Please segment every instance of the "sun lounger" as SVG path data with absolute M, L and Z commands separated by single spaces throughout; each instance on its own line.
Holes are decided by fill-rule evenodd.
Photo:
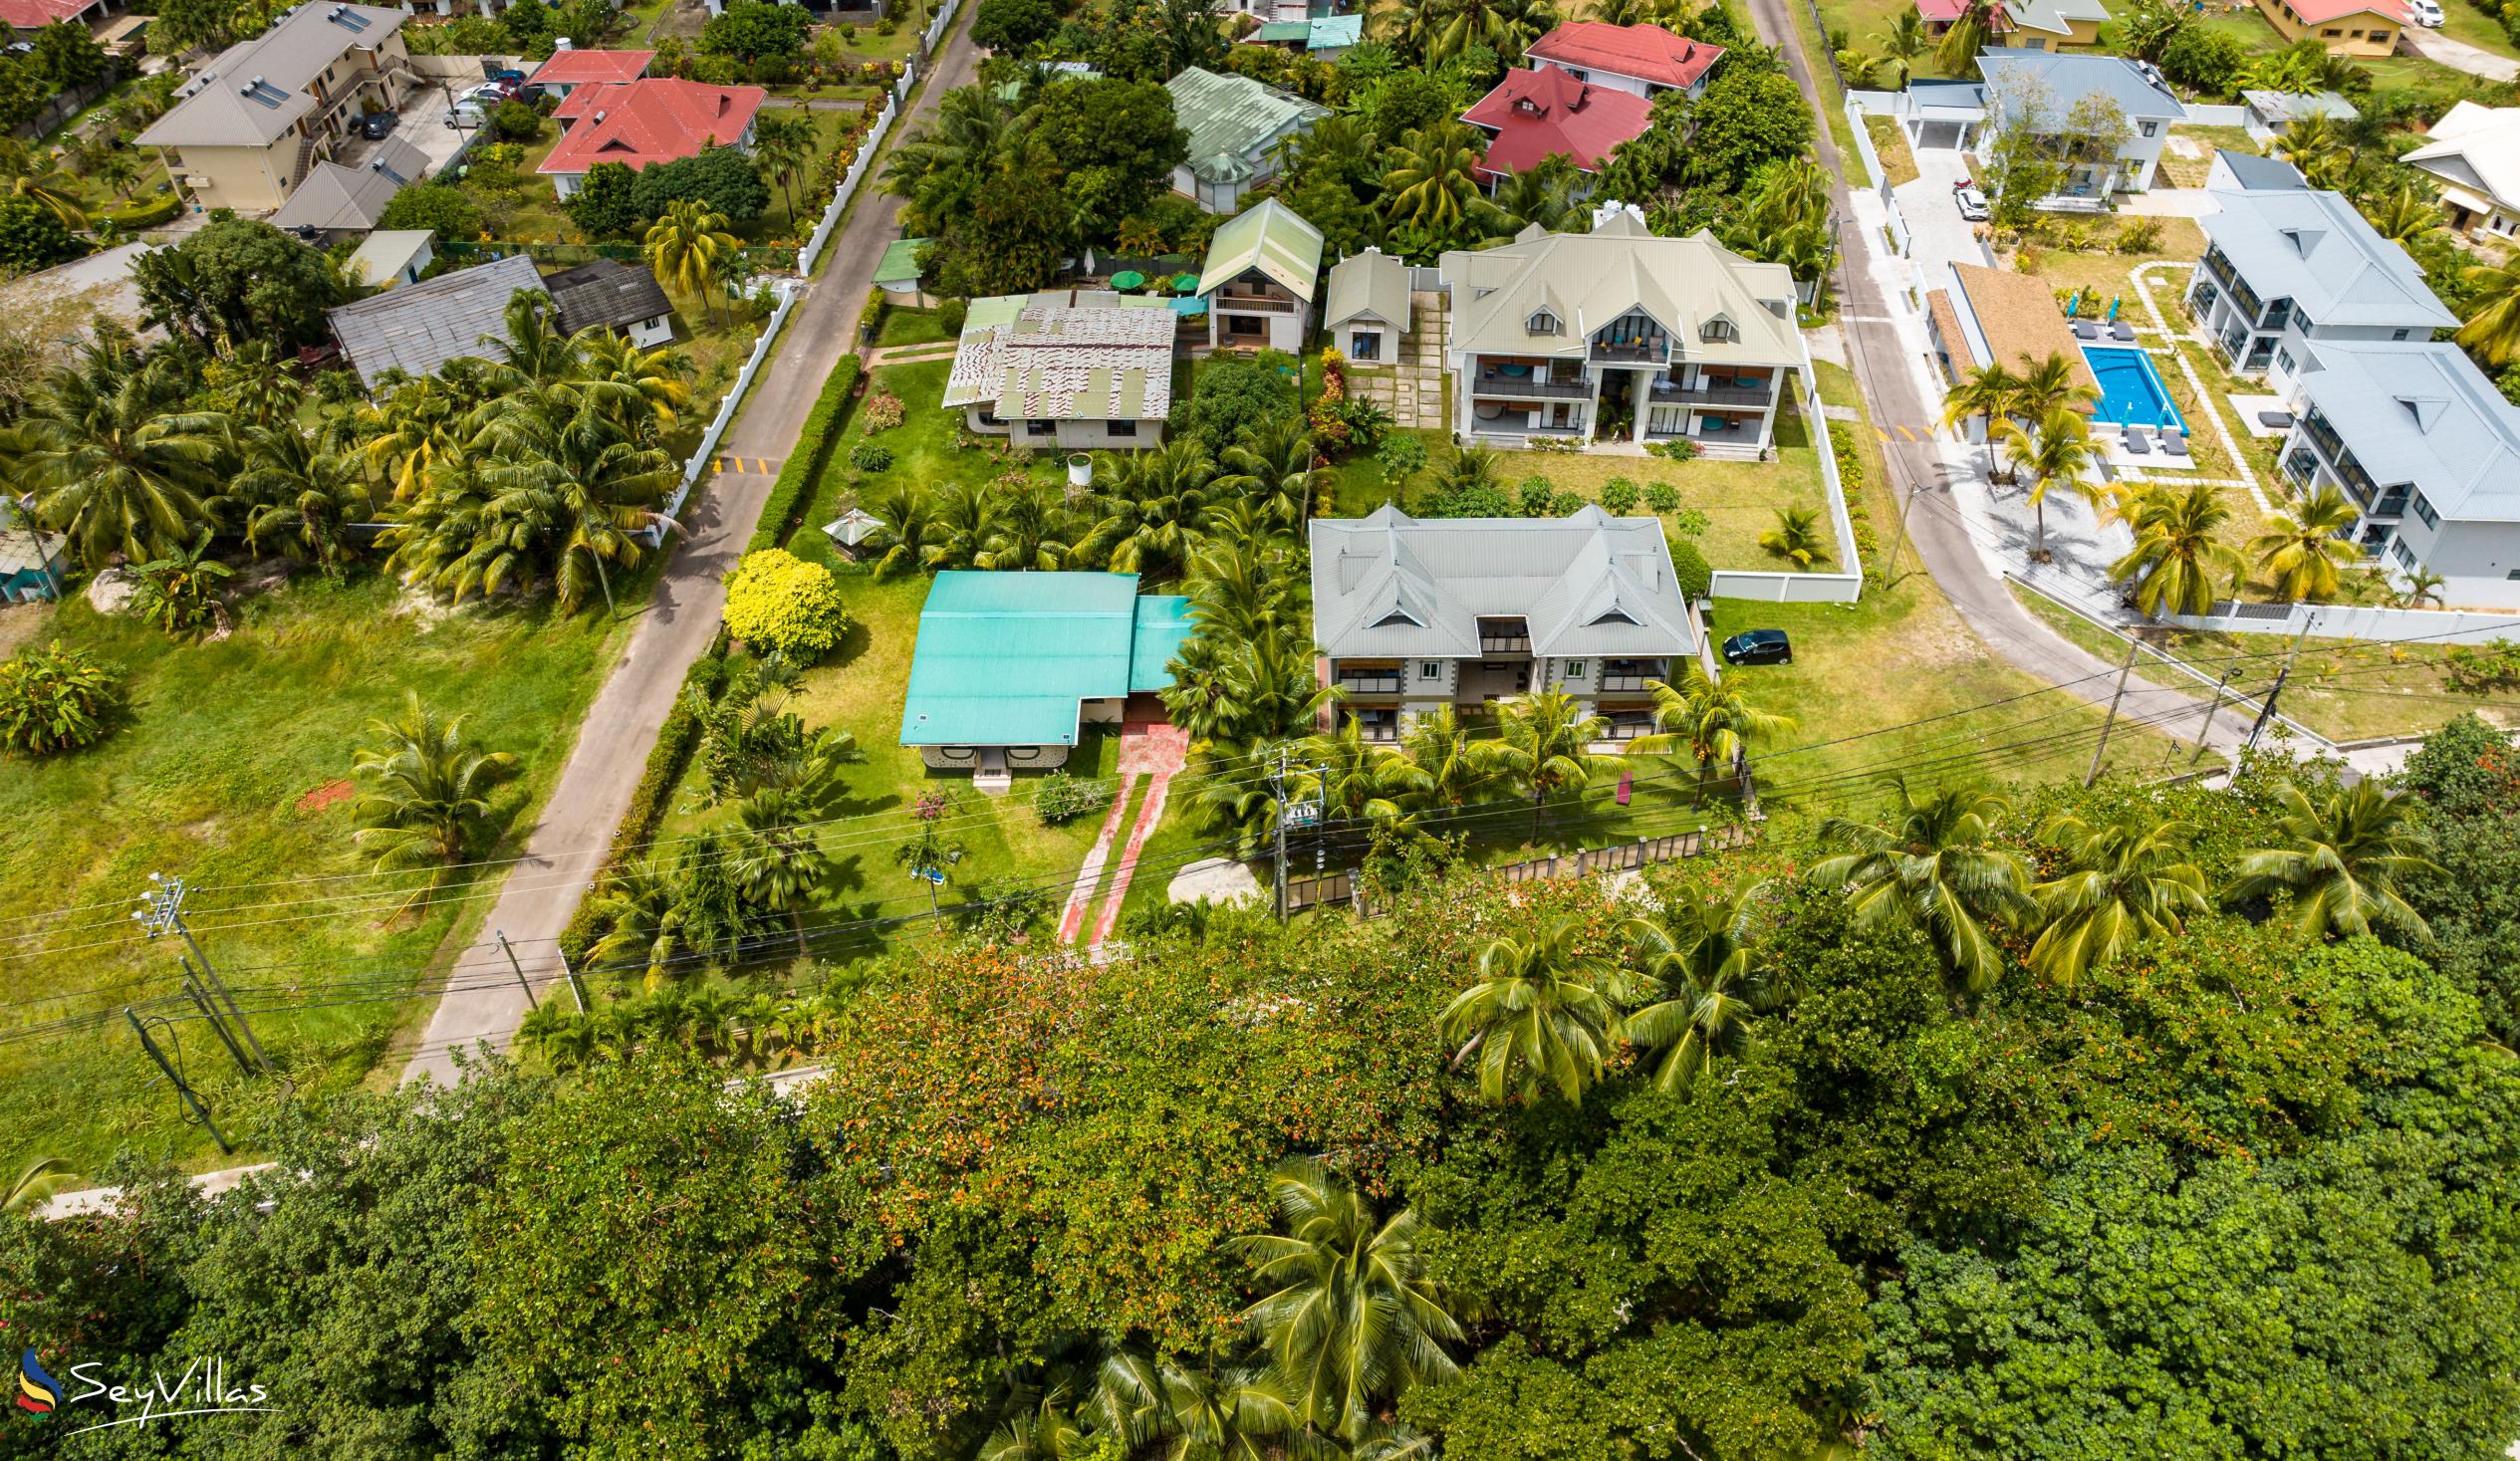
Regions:
M 2124 433 L 2124 442 L 2126 450 L 2132 455 L 2141 455 L 2149 454 L 2151 447 L 2147 429 L 2140 426 L 2129 426 Z
M 2073 333 L 2078 340 L 2095 341 L 2100 338 L 2100 325 L 2096 322 L 2078 321 L 2073 323 Z
M 2291 412 L 2283 410 L 2263 410 L 2256 413 L 2260 425 L 2272 429 L 2289 429 L 2294 423 L 2294 417 Z
M 2113 323 L 2111 329 L 2113 338 L 2118 342 L 2131 343 L 2136 342 L 2137 334 L 2131 323 L 2121 321 Z
M 2175 428 L 2164 428 L 2161 433 L 2161 449 L 2167 456 L 2182 458 L 2189 456 L 2189 448 L 2182 432 Z

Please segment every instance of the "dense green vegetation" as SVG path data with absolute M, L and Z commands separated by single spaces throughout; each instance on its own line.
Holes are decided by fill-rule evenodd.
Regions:
M 1776 825 L 1753 852 L 1650 873 L 1651 901 L 1581 883 L 1429 885 L 1375 922 L 1204 913 L 1102 967 L 1047 963 L 981 939 L 884 961 L 837 995 L 805 1043 L 829 1061 L 796 1109 L 699 1056 L 745 1050 L 759 1032 L 682 1025 L 554 1078 L 496 1063 L 450 1097 L 355 1096 L 287 1108 L 266 1135 L 280 1167 L 209 1203 L 134 1165 L 124 1213 L 49 1225 L 0 1218 L 0 1274 L 28 1300 L 13 1316 L 44 1362 L 126 1368 L 213 1350 L 275 1394 L 275 1414 L 172 1424 L 186 1454 L 560 1455 L 961 1457 L 1231 1455 L 1796 1458 L 1851 1443 L 1895 1458 L 2490 1454 L 2520 1425 L 2520 1202 L 2510 963 L 2469 909 L 2506 901 L 2520 775 L 2471 722 L 2437 737 L 2383 820 L 2337 788 L 2250 778 L 2236 791 L 2045 790 L 2018 804 L 1922 791 L 1882 827 Z M 2079 965 L 2036 959 L 2031 935 L 2109 905 L 2135 915 Z M 2302 910 L 2369 907 L 2398 891 L 2439 921 L 2311 931 Z M 2097 833 L 2115 827 L 2168 836 L 2159 853 Z

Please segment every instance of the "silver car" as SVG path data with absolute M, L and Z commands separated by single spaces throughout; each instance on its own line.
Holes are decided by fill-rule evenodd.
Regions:
M 1978 189 L 1972 186 L 1955 190 L 1954 197 L 1960 215 L 1964 220 L 1973 222 L 1986 220 L 1991 216 L 1987 197 Z

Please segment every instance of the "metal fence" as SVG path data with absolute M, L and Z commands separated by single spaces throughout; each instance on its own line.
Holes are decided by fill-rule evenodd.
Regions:
M 1567 877 L 1580 877 L 1636 868 L 1741 848 L 1756 840 L 1755 828 L 1745 824 L 1731 824 L 1519 862 L 1486 869 L 1491 878 L 1516 883 Z M 1288 911 L 1292 912 L 1315 906 L 1345 904 L 1357 898 L 1357 873 L 1344 870 L 1312 876 L 1290 876 L 1287 886 Z M 1389 910 L 1367 901 L 1360 910 L 1370 918 Z

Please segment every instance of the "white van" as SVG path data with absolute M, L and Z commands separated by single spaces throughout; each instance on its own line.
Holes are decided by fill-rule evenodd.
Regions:
M 486 124 L 487 115 L 481 106 L 468 99 L 457 101 L 444 115 L 444 122 L 449 128 L 476 129 Z

